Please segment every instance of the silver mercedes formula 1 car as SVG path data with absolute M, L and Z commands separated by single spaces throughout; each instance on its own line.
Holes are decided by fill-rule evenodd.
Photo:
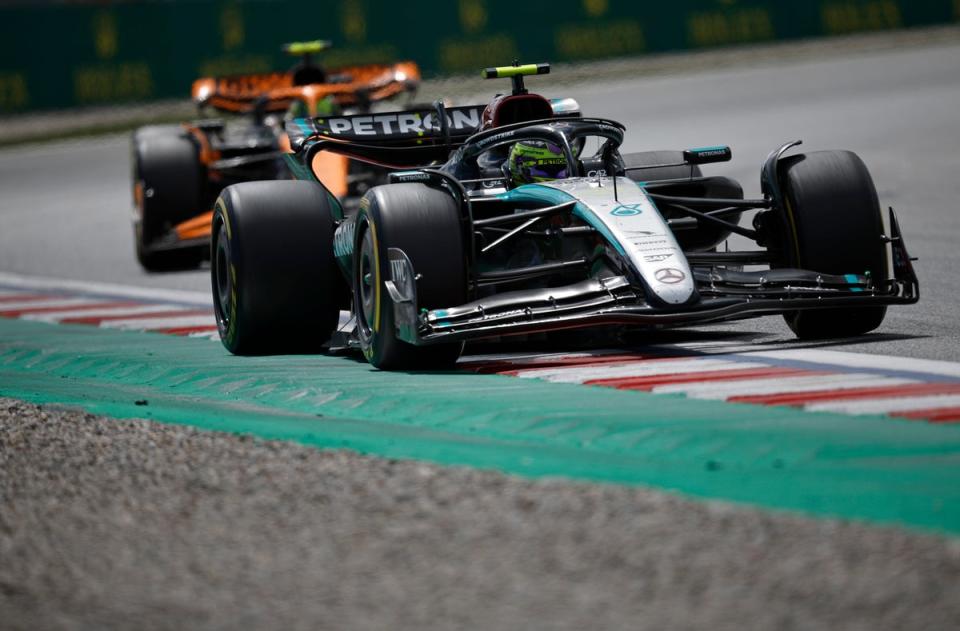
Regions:
M 622 154 L 625 126 L 611 120 L 584 117 L 573 99 L 548 100 L 525 89 L 524 75 L 548 73 L 548 64 L 487 68 L 487 77 L 511 77 L 514 89 L 483 106 L 444 107 L 369 115 L 296 119 L 287 125 L 294 151 L 286 159 L 298 181 L 251 182 L 228 187 L 217 200 L 212 237 L 212 286 L 221 339 L 231 353 L 248 354 L 313 351 L 331 342 L 359 349 L 372 365 L 385 369 L 445 368 L 456 362 L 465 341 L 577 328 L 680 326 L 766 315 L 781 315 L 800 338 L 846 337 L 872 331 L 882 323 L 888 305 L 916 303 L 919 287 L 893 210 L 882 211 L 873 182 L 862 160 L 850 151 L 790 152 L 799 142 L 790 142 L 772 152 L 761 168 L 762 199 L 744 199 L 740 184 L 727 177 L 702 175 L 700 165 L 730 160 L 728 146 Z M 312 166 L 323 151 L 391 168 L 390 183 L 369 189 L 357 209 L 345 210 L 320 183 Z M 349 310 L 353 326 L 337 339 L 340 310 Z M 733 234 L 746 238 L 750 248 L 720 248 Z M 745 211 L 756 211 L 750 226 L 739 224 Z

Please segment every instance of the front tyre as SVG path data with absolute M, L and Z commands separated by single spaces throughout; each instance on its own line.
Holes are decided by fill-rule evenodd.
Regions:
M 399 248 L 405 252 L 419 277 L 417 281 L 417 304 L 422 310 L 454 306 L 466 303 L 466 262 L 459 209 L 454 199 L 449 194 L 419 183 L 404 183 L 375 187 L 365 195 L 356 219 L 354 267 L 354 311 L 357 317 L 357 331 L 364 355 L 373 366 L 382 369 L 449 369 L 454 365 L 462 349 L 461 342 L 416 347 L 397 338 L 394 321 L 393 303 L 383 283 L 391 277 L 388 256 L 388 248 Z
M 317 352 L 336 330 L 345 285 L 334 259 L 332 242 L 334 226 L 328 193 L 318 184 L 295 181 L 267 181 L 236 184 L 225 188 L 216 202 L 212 231 L 211 256 L 211 279 L 216 318 L 221 341 L 230 352 L 240 355 Z
M 823 151 L 788 157 L 779 162 L 779 175 L 786 205 L 785 239 L 782 248 L 786 265 L 828 274 L 869 274 L 876 284 L 884 282 L 888 275 L 882 218 L 875 186 L 865 165 L 857 155 L 848 151 Z M 784 316 L 790 328 L 800 339 L 815 339 L 845 337 L 863 334 L 876 329 L 884 320 L 886 306 L 871 306 L 793 311 Z

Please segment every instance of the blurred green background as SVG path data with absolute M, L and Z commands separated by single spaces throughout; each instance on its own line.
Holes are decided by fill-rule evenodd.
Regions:
M 528 62 L 563 62 L 911 27 L 953 22 L 960 18 L 960 0 L 677 0 L 670 2 L 615 0 L 563 0 L 518 2 L 507 0 L 327 0 L 244 0 L 0 1 L 0 113 L 187 97 L 191 82 L 198 76 L 284 69 L 293 63 L 279 51 L 282 41 L 329 38 L 336 46 L 321 57 L 326 65 L 407 59 L 418 62 L 426 77 L 478 71 L 483 66 L 510 63 L 515 57 Z

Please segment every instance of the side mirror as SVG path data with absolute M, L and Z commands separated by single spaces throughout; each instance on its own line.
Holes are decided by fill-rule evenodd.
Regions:
M 732 152 L 729 146 L 714 146 L 689 149 L 683 152 L 684 161 L 690 164 L 702 164 L 722 162 L 726 162 L 732 160 Z

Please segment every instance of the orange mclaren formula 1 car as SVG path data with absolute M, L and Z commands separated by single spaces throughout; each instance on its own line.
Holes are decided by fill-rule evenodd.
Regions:
M 286 72 L 197 79 L 193 85 L 192 96 L 202 113 L 207 108 L 244 117 L 228 122 L 222 118 L 197 120 L 179 125 L 156 125 L 139 128 L 133 133 L 132 148 L 135 247 L 138 260 L 147 271 L 169 271 L 195 268 L 208 258 L 213 204 L 224 186 L 252 180 L 282 179 L 289 177 L 282 155 L 291 149 L 283 128 L 285 119 L 301 117 L 321 117 L 328 114 L 363 114 L 376 102 L 415 93 L 421 77 L 416 63 L 376 64 L 328 69 L 312 62 L 311 55 L 328 47 L 325 41 L 286 44 L 285 51 L 303 58 L 297 66 Z M 328 189 L 347 205 L 358 201 L 365 191 L 385 176 L 374 167 L 330 154 L 317 157 L 323 162 L 314 166 Z

